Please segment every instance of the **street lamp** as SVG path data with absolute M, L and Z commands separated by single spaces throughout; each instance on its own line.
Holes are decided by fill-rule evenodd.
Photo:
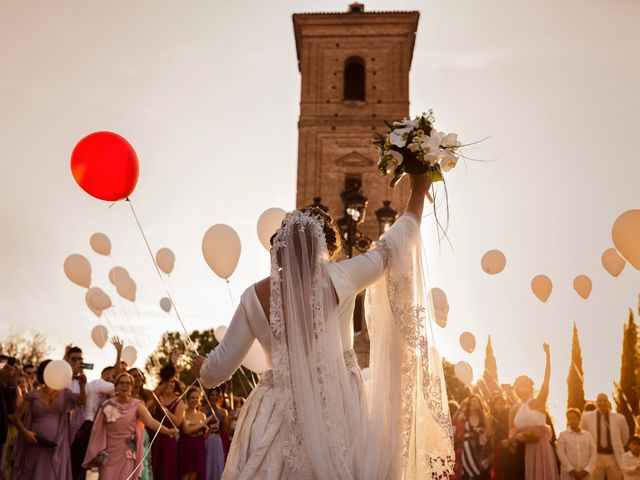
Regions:
M 390 206 L 391 202 L 392 201 L 386 200 L 383 201 L 383 206 L 375 211 L 375 213 L 380 229 L 380 235 L 386 232 L 391 226 L 396 221 L 398 212 Z
M 344 206 L 344 215 L 337 222 L 344 240 L 347 257 L 352 258 L 354 248 L 361 252 L 365 252 L 370 248 L 371 240 L 359 231 L 359 226 L 364 222 L 368 200 L 363 194 L 361 190 L 362 184 L 360 179 L 356 178 L 347 178 L 345 181 L 345 188 L 341 194 L 341 196 Z
M 321 197 L 313 197 L 313 203 L 309 205 L 312 207 L 315 207 L 325 212 L 325 213 L 328 212 L 329 208 L 325 205 L 321 203 Z

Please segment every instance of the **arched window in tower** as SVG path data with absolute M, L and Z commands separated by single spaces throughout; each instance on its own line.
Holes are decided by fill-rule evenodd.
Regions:
M 365 101 L 365 62 L 363 58 L 359 57 L 350 57 L 345 61 L 344 72 L 344 100 L 351 101 Z

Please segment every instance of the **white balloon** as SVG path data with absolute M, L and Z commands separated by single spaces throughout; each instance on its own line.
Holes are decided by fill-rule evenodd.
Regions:
M 137 350 L 132 346 L 128 345 L 122 349 L 121 358 L 127 365 L 128 367 L 132 367 L 135 363 L 137 359 Z
M 259 239 L 264 248 L 268 251 L 271 249 L 270 240 L 273 235 L 280 227 L 286 213 L 283 209 L 277 208 L 269 208 L 262 213 L 259 218 L 257 224 L 257 231 Z
M 160 299 L 160 305 L 161 309 L 167 313 L 169 313 L 171 309 L 172 306 L 170 298 L 164 297 Z
M 473 372 L 472 368 L 468 363 L 464 361 L 460 361 L 454 365 L 454 373 L 457 378 L 466 385 L 472 384 L 473 376 Z
M 603 254 L 601 260 L 604 267 L 612 276 L 617 277 L 621 273 L 625 266 L 626 262 L 618 253 L 615 248 L 608 248 Z
M 218 326 L 214 331 L 214 336 L 218 342 L 219 343 L 221 342 L 225 334 L 226 334 L 227 328 L 226 326 Z
M 135 281 L 129 277 L 116 284 L 116 289 L 118 294 L 124 298 L 130 301 L 135 302 L 136 298 L 136 293 L 137 287 Z
M 220 277 L 226 280 L 232 275 L 237 266 L 241 251 L 241 247 L 240 238 L 233 228 L 224 224 L 218 224 L 209 228 L 203 237 L 202 242 L 202 251 L 205 259 L 210 268 Z
M 111 283 L 115 286 L 119 285 L 121 283 L 130 277 L 128 272 L 124 267 L 116 266 L 111 269 L 109 273 L 109 279 Z
M 161 248 L 156 254 L 156 262 L 158 266 L 164 273 L 169 274 L 171 273 L 174 267 L 175 261 L 175 256 L 173 252 L 168 248 Z
M 493 275 L 500 273 L 505 268 L 506 264 L 506 258 L 504 254 L 499 250 L 488 250 L 483 256 L 481 260 L 481 266 L 484 271 L 488 274 Z
M 45 383 L 48 387 L 54 390 L 63 390 L 71 385 L 73 373 L 70 365 L 64 360 L 53 360 L 46 365 L 43 376 Z
M 445 292 L 439 288 L 432 288 L 430 291 L 431 303 L 433 308 L 433 312 L 435 316 L 436 324 L 443 328 L 446 327 L 447 320 L 449 311 L 449 306 Z
M 464 332 L 460 335 L 460 339 L 459 339 L 461 347 L 468 353 L 472 353 L 475 349 L 476 345 L 476 340 L 474 335 L 470 332 Z
M 590 278 L 586 275 L 578 275 L 574 280 L 573 285 L 575 290 L 579 295 L 581 297 L 586 300 L 589 296 L 592 290 L 592 282 Z
M 103 290 L 98 287 L 91 287 L 87 292 L 85 296 L 86 303 L 92 311 L 100 311 L 110 308 L 112 305 L 110 298 Z
M 543 275 L 538 275 L 534 277 L 531 283 L 531 288 L 534 294 L 541 302 L 545 303 L 548 299 L 552 292 L 553 287 L 552 282 L 547 276 Z
M 256 373 L 261 373 L 268 369 L 267 361 L 267 357 L 262 347 L 258 341 L 255 339 L 249 351 L 242 362 L 243 366 Z
M 66 275 L 72 282 L 82 287 L 89 288 L 91 284 L 92 270 L 89 261 L 83 255 L 77 254 L 72 254 L 65 259 L 63 267 Z
M 616 220 L 612 228 L 612 237 L 613 243 L 616 249 L 625 260 L 640 271 L 640 209 L 633 209 L 622 213 Z
M 106 344 L 108 340 L 108 331 L 106 327 L 102 325 L 96 325 L 91 332 L 91 338 L 98 348 L 102 349 Z
M 93 234 L 90 238 L 90 246 L 96 253 L 107 256 L 111 254 L 111 244 L 110 240 L 106 234 L 98 232 Z

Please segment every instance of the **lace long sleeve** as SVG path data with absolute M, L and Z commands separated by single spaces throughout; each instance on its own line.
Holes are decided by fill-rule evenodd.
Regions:
M 233 374 L 240 366 L 242 361 L 247 354 L 255 338 L 250 327 L 245 306 L 242 299 L 235 312 L 231 322 L 221 343 L 211 352 L 207 356 L 200 373 L 200 380 L 205 387 L 210 388 L 217 386 L 230 378 Z

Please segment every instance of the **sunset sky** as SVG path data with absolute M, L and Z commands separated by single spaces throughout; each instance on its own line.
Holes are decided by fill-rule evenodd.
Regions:
M 139 363 L 165 329 L 179 330 L 175 316 L 163 313 L 157 303 L 164 293 L 126 203 L 110 206 L 85 194 L 74 182 L 69 169 L 69 156 L 77 140 L 98 129 L 119 132 L 134 145 L 140 160 L 140 179 L 132 199 L 154 250 L 167 246 L 176 253 L 176 266 L 168 284 L 189 329 L 227 324 L 234 310 L 226 284 L 208 269 L 200 249 L 202 235 L 212 224 L 227 223 L 239 232 L 244 250 L 229 287 L 235 301 L 247 286 L 268 274 L 268 255 L 256 237 L 256 219 L 268 207 L 293 208 L 295 199 L 299 85 L 291 13 L 346 10 L 348 1 L 155 1 L 59 2 L 3 2 L 0 6 L 0 160 L 3 174 L 0 195 L 0 338 L 19 332 L 45 331 L 58 356 L 67 342 L 83 345 L 86 359 L 101 366 L 111 361 L 113 348 L 95 349 L 88 334 L 98 321 L 84 304 L 84 290 L 68 281 L 61 266 L 71 252 L 86 255 L 93 265 L 93 283 L 109 293 L 116 307 L 102 323 L 139 349 Z M 600 254 L 611 245 L 611 226 L 617 215 L 639 205 L 640 94 L 639 3 L 633 0 L 501 1 L 375 1 L 364 2 L 367 10 L 419 10 L 421 14 L 410 80 L 411 111 L 415 114 L 433 107 L 439 129 L 458 132 L 464 142 L 491 136 L 468 154 L 495 162 L 462 164 L 448 176 L 451 247 L 434 239 L 432 216 L 424 224 L 432 284 L 446 290 L 450 305 L 449 325 L 436 333 L 441 351 L 451 361 L 467 360 L 480 375 L 487 335 L 492 335 L 501 381 L 510 383 L 518 374 L 530 374 L 539 385 L 543 370 L 543 341 L 551 343 L 553 370 L 550 407 L 557 418 L 564 409 L 572 324 L 577 321 L 582 342 L 587 397 L 610 391 L 619 374 L 622 326 L 640 291 L 640 273 L 628 264 L 617 279 L 601 268 Z M 137 308 L 122 299 L 127 316 L 106 276 L 113 264 L 126 267 L 138 285 Z M 495 247 L 507 254 L 507 268 L 498 276 L 487 276 L 480 268 L 481 254 Z M 530 281 L 537 274 L 547 274 L 555 284 L 550 300 L 544 305 L 531 294 Z M 91 233 L 106 232 L 113 244 L 112 259 L 94 254 L 88 245 Z M 593 292 L 586 302 L 572 290 L 573 278 L 586 273 L 593 280 Z M 457 337 L 465 330 L 475 333 L 479 346 L 471 356 L 460 349 Z

